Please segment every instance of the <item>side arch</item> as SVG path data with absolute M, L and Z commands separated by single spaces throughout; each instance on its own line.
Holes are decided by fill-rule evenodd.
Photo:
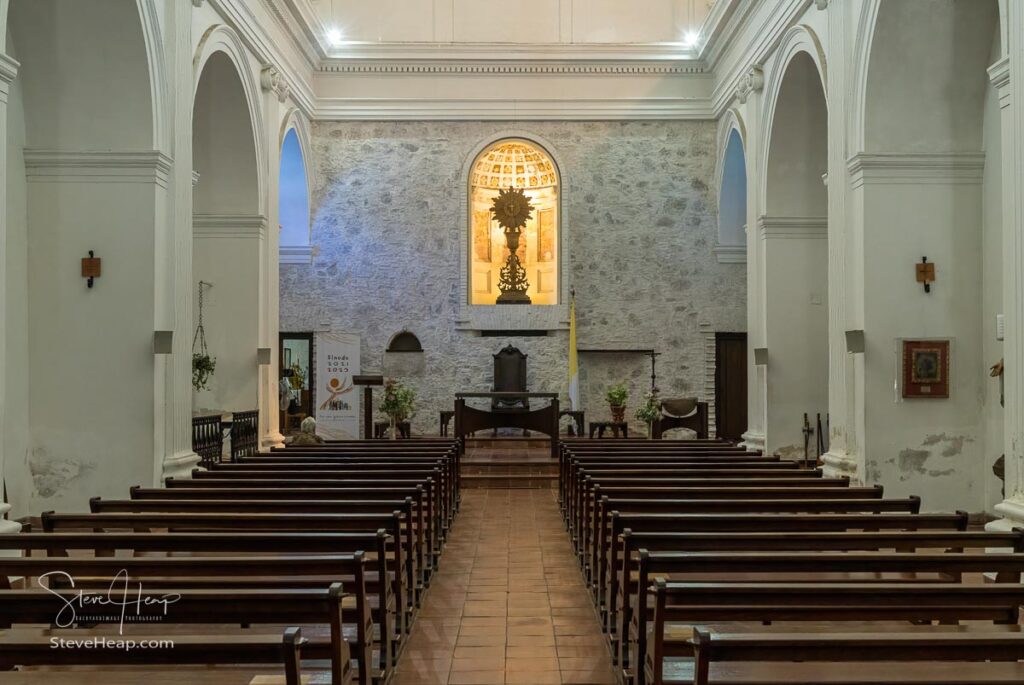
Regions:
M 260 95 L 261 91 L 256 74 L 248 58 L 248 53 L 238 33 L 226 25 L 216 25 L 209 28 L 199 41 L 193 60 L 193 104 L 197 93 L 200 80 L 207 62 L 215 53 L 223 53 L 234 64 L 243 88 L 253 130 L 253 144 L 256 152 L 258 191 L 262 213 L 264 209 L 267 185 L 266 174 L 267 145 L 264 135 L 265 128 Z

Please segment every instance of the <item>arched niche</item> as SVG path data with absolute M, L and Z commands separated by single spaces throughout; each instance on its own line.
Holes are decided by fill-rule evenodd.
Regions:
M 393 353 L 418 353 L 423 352 L 423 348 L 418 337 L 413 333 L 409 331 L 401 331 L 393 336 L 387 347 L 386 352 Z
M 162 68 L 158 24 L 147 0 L 68 2 L 64 0 L 14 0 L 0 4 L 5 32 L 4 52 L 20 63 L 7 96 L 5 194 L 0 206 L 5 222 L 1 336 L 7 353 L 3 400 L 6 422 L 0 464 L 17 517 L 49 508 L 81 508 L 87 494 L 111 496 L 130 484 L 154 481 L 154 445 L 160 450 L 164 416 L 156 409 L 168 396 L 154 382 L 153 332 L 162 270 L 153 266 L 168 261 L 159 238 L 165 234 L 167 183 L 171 162 L 161 151 L 159 98 L 163 85 L 153 81 Z M 77 262 L 92 250 L 110 266 L 89 290 L 78 273 Z M 2 454 L 23 456 L 4 463 Z
M 764 302 L 765 341 L 768 352 L 765 376 L 766 418 L 766 448 L 787 458 L 803 458 L 804 444 L 801 419 L 805 413 L 812 423 L 819 414 L 824 425 L 829 408 L 828 243 L 828 191 L 823 179 L 828 167 L 828 111 L 817 43 L 812 34 L 802 27 L 794 27 L 781 49 L 768 82 L 767 146 L 763 187 L 765 212 L 757 226 L 760 243 Z
M 203 290 L 203 320 L 209 354 L 217 359 L 210 389 L 195 395 L 196 407 L 230 411 L 250 410 L 257 408 L 259 376 L 257 363 L 260 323 L 260 288 L 264 276 L 263 245 L 268 233 L 264 215 L 259 167 L 258 124 L 253 115 L 254 102 L 244 55 L 239 55 L 230 34 L 219 33 L 201 44 L 202 68 L 198 73 L 193 110 L 193 165 L 198 178 L 193 192 L 193 252 L 194 324 L 198 324 L 199 281 L 213 285 Z
M 805 51 L 797 51 L 786 65 L 772 111 L 765 179 L 765 208 L 767 216 L 822 217 L 827 214 L 827 194 L 823 179 L 828 167 L 828 113 L 822 77 L 812 56 Z
M 507 253 L 504 232 L 490 211 L 492 203 L 500 191 L 513 187 L 524 191 L 534 208 L 521 237 L 518 252 L 529 282 L 528 295 L 533 305 L 551 305 L 559 303 L 560 199 L 560 178 L 557 165 L 549 153 L 539 144 L 523 138 L 506 138 L 495 141 L 477 154 L 471 165 L 468 194 L 470 303 L 474 305 L 492 305 L 501 294 L 498 283 L 500 271 L 506 262 Z
M 987 83 L 986 68 L 1002 54 L 998 3 L 994 0 L 974 0 L 970 2 L 931 2 L 927 0 L 881 0 L 878 4 L 870 41 L 864 94 L 863 127 L 863 149 L 868 152 L 887 153 L 908 152 L 921 153 L 978 151 L 982 145 L 980 122 Z
M 391 338 L 383 356 L 383 372 L 387 375 L 395 377 L 413 377 L 422 375 L 426 368 L 426 363 L 424 351 L 419 339 L 415 334 L 404 329 Z
M 310 246 L 310 199 L 307 168 L 297 130 L 291 127 L 286 134 L 282 144 L 279 177 L 279 202 L 280 246 L 284 248 Z
M 719 261 L 745 262 L 747 211 L 747 170 L 743 142 L 738 128 L 732 127 L 729 132 L 722 160 L 719 199 L 719 227 L 718 244 L 716 251 Z

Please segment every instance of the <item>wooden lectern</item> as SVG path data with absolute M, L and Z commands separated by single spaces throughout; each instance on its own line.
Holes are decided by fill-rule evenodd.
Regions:
M 384 384 L 383 375 L 354 375 L 352 379 L 355 386 L 363 386 L 363 439 L 371 439 L 373 435 L 372 392 L 372 386 L 380 386 Z

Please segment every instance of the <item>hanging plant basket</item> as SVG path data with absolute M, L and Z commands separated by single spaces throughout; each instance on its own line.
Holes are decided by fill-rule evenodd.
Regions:
M 209 355 L 205 335 L 205 330 L 203 321 L 204 287 L 211 287 L 211 284 L 200 281 L 199 286 L 198 309 L 198 322 L 193 341 L 192 352 L 192 382 L 195 391 L 208 390 L 210 378 L 214 375 L 216 367 L 216 358 Z

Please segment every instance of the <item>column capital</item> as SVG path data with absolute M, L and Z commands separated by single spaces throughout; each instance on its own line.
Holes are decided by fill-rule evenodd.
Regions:
M 8 83 L 12 82 L 16 77 L 21 63 L 4 53 L 0 52 L 0 79 Z

